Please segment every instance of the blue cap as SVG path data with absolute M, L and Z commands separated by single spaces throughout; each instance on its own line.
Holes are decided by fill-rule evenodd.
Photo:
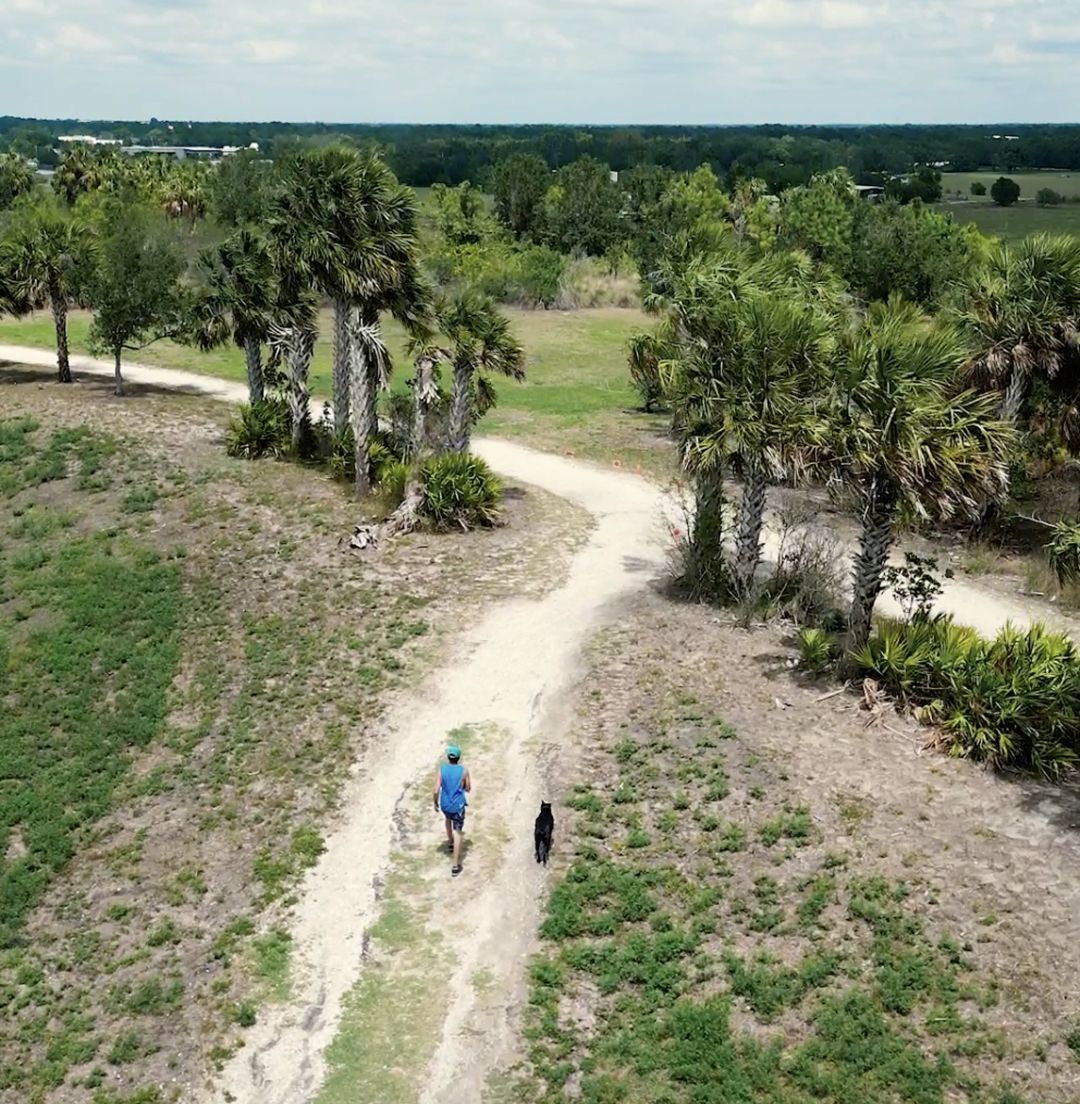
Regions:
M 452 744 L 447 746 L 446 751 L 447 757 L 452 760 L 458 760 L 461 756 L 461 751 L 460 747 L 454 744 Z

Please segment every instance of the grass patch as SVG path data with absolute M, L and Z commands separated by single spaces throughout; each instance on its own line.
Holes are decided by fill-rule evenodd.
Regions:
M 0 910 L 0 945 L 10 942 L 54 875 L 70 861 L 80 835 L 109 809 L 113 793 L 126 774 L 132 750 L 149 746 L 162 732 L 170 683 L 176 669 L 184 607 L 178 567 L 138 542 L 105 531 L 81 537 L 67 532 L 75 517 L 31 503 L 22 510 L 11 531 L 13 540 L 0 549 L 0 568 L 6 595 L 34 614 L 29 631 L 18 630 L 18 616 L 0 617 L 0 701 L 0 755 L 7 781 L 0 789 L 0 858 Z M 100 455 L 109 449 L 86 433 L 59 431 L 40 441 L 22 421 L 5 425 L 2 468 L 6 483 L 28 489 L 66 476 L 69 453 Z
M 555 1104 L 571 1097 L 596 1104 L 997 1104 L 1024 1100 L 1001 1082 L 998 1063 L 1022 1051 L 1023 1041 L 1006 1039 L 980 1017 L 1001 998 L 997 983 L 977 972 L 953 939 L 932 937 L 903 884 L 875 875 L 826 849 L 811 808 L 792 800 L 783 769 L 770 767 L 739 741 L 719 756 L 699 711 L 671 710 L 683 690 L 675 663 L 652 689 L 652 716 L 631 705 L 633 724 L 599 693 L 593 705 L 611 740 L 588 758 L 589 774 L 572 793 L 561 831 L 573 855 L 551 893 L 541 928 L 543 947 L 532 963 L 526 1030 L 530 1062 L 512 1097 L 522 1104 Z M 721 822 L 709 812 L 719 799 L 754 812 L 757 823 Z M 628 808 L 642 845 L 631 848 L 629 837 L 595 828 L 626 819 Z M 859 822 L 868 810 L 845 798 L 846 821 Z M 632 807 L 617 800 L 621 792 L 635 795 Z

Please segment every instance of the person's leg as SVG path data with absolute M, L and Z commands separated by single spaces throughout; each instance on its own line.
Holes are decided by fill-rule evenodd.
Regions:
M 460 860 L 462 841 L 462 831 L 455 829 L 453 832 L 453 865 L 455 868 L 460 867 Z
M 447 838 L 448 847 L 452 849 L 454 845 L 454 835 L 451 818 L 449 815 L 444 815 L 445 827 Z

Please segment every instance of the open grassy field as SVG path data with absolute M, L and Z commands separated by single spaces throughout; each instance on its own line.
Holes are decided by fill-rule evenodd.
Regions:
M 632 332 L 649 324 L 645 314 L 632 309 L 606 308 L 576 311 L 507 311 L 528 355 L 526 382 L 497 381 L 499 405 L 483 422 L 479 431 L 511 436 L 540 447 L 634 468 L 640 464 L 644 470 L 666 475 L 672 456 L 664 446 L 664 419 L 628 413 L 638 401 L 628 381 L 625 346 Z M 201 372 L 235 380 L 245 379 L 241 352 L 229 346 L 206 354 L 165 341 L 152 345 L 131 358 L 152 364 Z M 54 338 L 50 316 L 42 313 L 22 320 L 0 319 L 0 342 L 53 348 Z M 322 312 L 322 336 L 317 346 L 311 374 L 312 393 L 324 400 L 330 393 L 330 314 Z M 389 322 L 386 332 L 395 360 L 395 386 L 403 388 L 411 367 L 404 349 L 404 335 L 399 327 Z M 85 313 L 73 312 L 68 323 L 72 350 L 84 353 L 89 320 Z
M 675 605 L 655 595 L 638 601 L 623 623 L 597 639 L 578 712 L 575 762 L 556 833 L 557 882 L 549 898 L 526 1016 L 528 1074 L 500 1100 L 549 1104 L 574 1098 L 594 1104 L 810 1104 L 1072 1104 L 1080 1081 L 1080 998 L 1073 983 L 1080 963 L 1074 920 L 1080 893 L 1059 876 L 1075 844 L 1048 786 L 997 779 L 968 765 L 918 753 L 922 735 L 894 714 L 870 729 L 856 701 L 793 678 L 780 632 L 736 630 L 703 606 Z M 1076 794 L 1060 797 L 1075 812 Z
M 152 1103 L 190 1100 L 203 1077 L 238 1048 L 266 1002 L 286 999 L 290 990 L 288 910 L 299 877 L 320 856 L 324 829 L 352 763 L 386 751 L 378 722 L 388 696 L 413 683 L 439 654 L 444 633 L 472 617 L 489 599 L 544 590 L 553 580 L 550 544 L 531 540 L 533 524 L 572 533 L 576 513 L 559 499 L 517 490 L 507 499 L 507 527 L 451 537 L 418 536 L 375 558 L 343 556 L 338 542 L 358 516 L 343 487 L 301 466 L 228 460 L 222 449 L 223 407 L 134 387 L 122 403 L 112 399 L 103 380 L 62 388 L 44 372 L 0 368 L 0 876 L 0 1102 Z
M 1066 234 L 1080 234 L 1080 204 L 1065 204 L 1054 207 L 1039 207 L 1032 201 L 1022 201 L 1010 207 L 1002 207 L 979 199 L 966 202 L 945 203 L 939 206 L 961 223 L 974 223 L 983 234 L 998 236 L 1008 241 L 1015 241 L 1035 233 Z
M 987 192 L 998 177 L 1003 175 L 1015 181 L 1021 187 L 1021 199 L 1034 199 L 1037 191 L 1043 188 L 1050 188 L 1068 198 L 1080 198 L 1080 173 L 1050 170 L 1034 172 L 1001 173 L 992 171 L 969 173 L 946 172 L 942 174 L 942 187 L 946 198 L 956 192 L 965 197 L 970 197 L 971 183 L 978 181 L 986 186 Z

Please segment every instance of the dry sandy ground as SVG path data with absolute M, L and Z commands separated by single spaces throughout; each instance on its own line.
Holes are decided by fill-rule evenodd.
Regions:
M 638 597 L 619 626 L 604 634 L 595 646 L 575 733 L 583 759 L 578 777 L 599 793 L 611 793 L 619 778 L 612 748 L 627 739 L 659 744 L 657 716 L 667 717 L 668 739 L 680 746 L 680 712 L 722 717 L 736 732 L 724 745 L 732 784 L 722 812 L 754 839 L 757 825 L 783 807 L 804 806 L 812 814 L 812 840 L 779 869 L 770 851 L 728 855 L 736 875 L 724 894 L 747 893 L 757 875 L 771 873 L 787 885 L 813 873 L 825 852 L 844 852 L 848 876 L 879 876 L 908 885 L 910 912 L 922 919 L 934 941 L 947 934 L 964 946 L 982 983 L 997 979 L 1002 999 L 982 1015 L 1007 1040 L 1001 1053 L 974 1058 L 971 1067 L 989 1083 L 1010 1083 L 1034 1104 L 1075 1104 L 1080 1098 L 1080 1065 L 1063 1041 L 1080 1016 L 1080 882 L 1077 863 L 1080 838 L 1080 789 L 1075 785 L 1055 785 L 1024 777 L 1006 777 L 924 749 L 928 731 L 890 708 L 873 724 L 855 694 L 838 694 L 791 671 L 792 643 L 775 627 L 743 631 L 709 608 L 673 602 L 657 592 Z M 806 952 L 797 936 L 742 934 L 738 953 L 771 952 L 786 962 Z M 650 763 L 665 777 L 675 777 L 679 759 L 650 752 Z M 558 869 L 569 863 L 569 811 L 564 813 Z M 841 912 L 829 918 L 839 936 L 851 921 Z M 654 811 L 644 828 L 657 836 Z
M 498 821 L 506 841 L 480 881 L 465 874 L 442 892 L 442 907 L 458 920 L 446 934 L 456 974 L 438 981 L 439 999 L 449 994 L 430 1070 L 458 1069 L 453 1086 L 437 1076 L 421 1078 L 424 1104 L 478 1099 L 489 1073 L 503 1066 L 512 1050 L 515 1014 L 522 997 L 524 964 L 535 935 L 542 890 L 524 850 L 543 784 L 536 767 L 542 747 L 557 758 L 568 735 L 564 706 L 583 674 L 582 649 L 598 627 L 613 619 L 664 570 L 673 504 L 659 489 L 641 479 L 501 441 L 480 439 L 474 448 L 500 473 L 564 497 L 592 514 L 596 528 L 570 563 L 566 581 L 542 598 L 503 602 L 464 632 L 452 661 L 392 716 L 386 758 L 359 764 L 326 852 L 304 885 L 293 928 L 297 966 L 293 1000 L 260 1019 L 245 1049 L 228 1065 L 206 1100 L 253 1104 L 296 1104 L 313 1098 L 324 1076 L 323 1051 L 334 1036 L 344 996 L 363 970 L 365 931 L 377 915 L 380 888 L 391 858 L 396 811 L 407 790 L 431 770 L 433 745 L 460 725 L 495 728 L 500 735 L 473 765 L 478 779 L 503 778 L 507 783 L 494 793 L 478 787 L 477 802 L 489 824 Z M 1044 809 L 1006 804 L 993 781 L 977 776 L 971 788 L 950 786 L 949 836 L 966 835 L 961 862 L 981 848 L 987 869 L 1001 868 L 992 878 L 966 863 L 963 878 L 985 878 L 988 900 L 1000 890 L 1014 901 L 1028 891 L 1045 895 L 1047 912 L 1064 921 L 1077 903 L 1059 864 L 1063 844 L 1042 837 L 1063 831 Z M 829 762 L 840 761 L 870 802 L 886 806 L 919 781 L 929 768 L 911 756 L 910 743 L 884 764 L 876 756 L 844 755 L 844 745 L 830 749 Z M 976 628 L 991 632 L 1007 620 L 1027 623 L 1028 611 L 962 582 L 952 581 L 938 605 Z M 233 402 L 245 399 L 244 387 L 209 378 L 131 364 L 125 371 L 129 381 L 179 387 Z M 819 754 L 831 733 L 820 721 L 806 744 L 796 744 L 797 768 L 835 785 Z M 0 358 L 47 365 L 49 353 L 0 346 Z M 480 963 L 493 973 L 480 1012 L 476 987 L 466 983 Z M 73 357 L 75 370 L 111 371 L 111 366 Z M 928 834 L 924 850 L 941 858 L 941 841 Z M 749 699 L 743 704 L 748 716 L 771 706 Z M 973 822 L 985 826 L 987 837 L 972 838 Z M 467 1041 L 470 1062 L 457 1061 Z M 952 869 L 958 854 L 954 848 L 945 863 Z

